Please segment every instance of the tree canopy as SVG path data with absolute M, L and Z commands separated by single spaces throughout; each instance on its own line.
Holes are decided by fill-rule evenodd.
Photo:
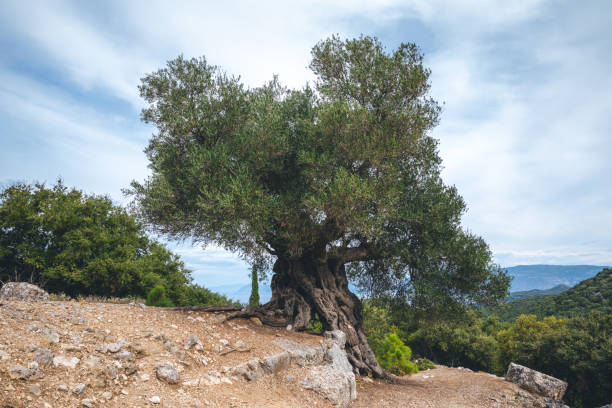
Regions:
M 140 223 L 124 209 L 114 205 L 108 197 L 88 195 L 76 189 L 68 189 L 60 180 L 50 189 L 41 184 L 31 184 L 17 183 L 0 191 L 0 281 L 30 281 L 52 292 L 62 292 L 72 296 L 83 295 L 95 295 L 108 297 L 145 296 L 149 290 L 158 285 L 164 287 L 175 304 L 197 303 L 205 297 L 217 303 L 227 303 L 228 300 L 191 283 L 190 271 L 186 269 L 181 259 L 160 243 L 149 238 Z
M 436 303 L 493 303 L 506 296 L 508 277 L 491 263 L 491 253 L 483 239 L 462 230 L 460 220 L 466 206 L 454 187 L 443 184 L 437 142 L 429 133 L 439 120 L 440 106 L 428 95 L 430 71 L 423 66 L 423 57 L 416 45 L 407 43 L 390 52 L 376 38 L 364 37 L 345 41 L 333 36 L 314 46 L 310 66 L 317 77 L 315 84 L 296 91 L 283 87 L 277 77 L 260 87 L 250 89 L 203 58 L 187 59 L 181 56 L 141 80 L 140 93 L 148 104 L 142 112 L 143 120 L 157 127 L 146 151 L 153 174 L 142 183 L 133 182 L 131 191 L 140 217 L 155 230 L 175 238 L 217 243 L 252 259 L 266 257 L 274 261 L 273 298 L 267 308 L 284 309 L 284 316 L 302 330 L 316 312 L 326 329 L 340 328 L 347 331 L 349 347 L 362 342 L 360 302 L 348 291 L 345 264 L 351 276 L 370 292 L 397 295 L 416 305 Z M 365 358 L 357 352 L 352 361 L 361 370 L 369 371 L 358 363 Z M 371 354 L 367 346 L 361 353 Z

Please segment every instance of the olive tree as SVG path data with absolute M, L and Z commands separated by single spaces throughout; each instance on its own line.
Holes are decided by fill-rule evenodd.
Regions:
M 415 44 L 404 44 L 389 52 L 377 39 L 368 37 L 346 40 L 332 37 L 314 45 L 310 67 L 317 77 L 316 84 L 296 90 L 284 88 L 276 77 L 261 87 L 249 88 L 203 58 L 189 59 L 179 57 L 141 80 L 140 93 L 148 105 L 142 110 L 142 119 L 157 128 L 146 150 L 152 175 L 143 182 L 132 182 L 131 192 L 137 213 L 151 228 L 170 237 L 220 245 L 249 259 L 269 258 L 272 262 L 272 299 L 258 310 L 267 320 L 291 325 L 297 330 L 305 330 L 316 314 L 326 330 L 340 329 L 347 334 L 347 351 L 350 361 L 359 371 L 381 377 L 388 376 L 377 362 L 362 329 L 362 307 L 360 299 L 348 289 L 347 271 L 378 290 L 393 291 L 416 304 L 445 298 L 460 303 L 488 303 L 503 298 L 509 282 L 504 274 L 492 266 L 490 250 L 482 239 L 464 231 L 459 223 L 466 206 L 454 187 L 445 186 L 440 176 L 441 160 L 431 130 L 438 122 L 440 107 L 428 94 L 430 71 L 423 66 L 423 56 Z

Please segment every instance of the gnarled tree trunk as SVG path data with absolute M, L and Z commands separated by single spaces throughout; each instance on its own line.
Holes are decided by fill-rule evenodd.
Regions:
M 385 372 L 378 363 L 362 329 L 362 304 L 358 297 L 349 291 L 344 265 L 333 259 L 320 260 L 313 256 L 304 256 L 298 259 L 278 257 L 273 269 L 274 273 L 271 284 L 272 292 L 272 300 L 263 306 L 269 313 L 282 318 L 293 325 L 295 330 L 305 330 L 316 312 L 325 330 L 342 330 L 347 336 L 346 349 L 348 357 L 353 366 L 362 374 L 371 374 L 376 377 L 387 377 Z

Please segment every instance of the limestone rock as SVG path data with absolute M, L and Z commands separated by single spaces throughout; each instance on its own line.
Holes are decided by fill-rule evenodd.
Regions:
M 568 385 L 566 382 L 531 369 L 514 363 L 510 363 L 508 370 L 506 374 L 506 379 L 514 383 L 527 390 L 552 399 L 556 401 L 561 401 Z
M 282 348 L 291 355 L 291 361 L 301 366 L 320 364 L 323 360 L 326 348 L 320 347 L 313 347 L 295 342 L 287 339 L 281 339 L 274 341 L 274 344 Z
M 46 348 L 41 347 L 36 350 L 34 354 L 34 360 L 42 367 L 46 367 L 50 366 L 53 362 L 53 356 L 50 350 Z
M 309 376 L 300 381 L 300 384 L 303 388 L 311 390 L 328 399 L 333 404 L 339 407 L 346 408 L 352 400 L 356 398 L 355 378 L 353 373 L 347 373 L 338 371 L 329 366 L 314 367 L 310 371 Z
M 327 331 L 324 333 L 324 337 L 330 340 L 334 343 L 338 344 L 338 346 L 342 349 L 344 349 L 346 342 L 346 334 L 340 330 L 335 330 L 333 331 Z
M 201 345 L 201 343 L 197 335 L 193 334 L 190 334 L 185 341 L 184 348 L 185 350 L 189 350 L 194 346 L 200 343 Z
M 131 361 L 132 360 L 135 358 L 134 354 L 128 351 L 121 351 L 114 356 L 117 358 L 123 360 Z
M 16 365 L 18 366 L 11 367 L 9 370 L 9 374 L 11 378 L 16 379 L 22 380 L 26 380 L 33 376 L 36 372 L 36 371 L 25 367 L 20 365 Z
M 120 351 L 122 347 L 122 343 L 117 342 L 115 343 L 111 343 L 106 345 L 106 351 L 112 353 L 116 353 Z
M 85 391 L 86 389 L 86 385 L 82 383 L 76 383 L 72 388 L 72 393 L 78 396 L 82 395 Z
M 87 408 L 93 408 L 94 406 L 94 400 L 92 399 L 84 399 L 81 401 L 81 405 Z
M 180 378 L 179 374 L 172 364 L 168 363 L 158 364 L 155 367 L 156 377 L 160 380 L 167 382 L 169 384 L 178 384 Z
M 287 352 L 281 353 L 265 357 L 261 361 L 261 365 L 263 369 L 266 374 L 276 374 L 283 370 L 288 369 L 291 363 L 291 355 Z
M 26 282 L 7 282 L 0 290 L 0 299 L 14 299 L 31 302 L 34 301 L 45 301 L 49 300 L 49 294 L 45 291 L 37 286 Z
M 300 382 L 300 386 L 311 390 L 326 398 L 335 405 L 344 408 L 348 406 L 352 400 L 356 399 L 356 382 L 352 367 L 343 349 L 346 341 L 346 335 L 340 331 L 324 332 L 325 337 L 331 341 L 331 346 L 325 348 L 323 358 L 327 365 L 311 368 L 309 375 Z
M 71 368 L 75 368 L 76 366 L 79 362 L 79 358 L 73 357 L 67 358 L 69 357 L 61 356 L 57 356 L 53 358 L 53 365 L 57 367 L 61 366 Z
M 244 363 L 230 369 L 230 374 L 233 378 L 237 380 L 256 381 L 264 377 L 265 374 L 262 365 L 262 361 L 257 358 Z
M 32 394 L 36 396 L 39 396 L 41 392 L 40 386 L 36 384 L 33 384 L 28 387 L 28 391 Z

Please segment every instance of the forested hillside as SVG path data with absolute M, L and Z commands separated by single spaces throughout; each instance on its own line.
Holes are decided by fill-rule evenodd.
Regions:
M 612 293 L 612 269 L 604 269 L 593 277 L 584 281 L 562 293 L 555 295 L 540 295 L 509 302 L 499 308 L 497 312 L 501 320 L 511 320 L 522 314 L 533 314 L 541 318 L 546 316 L 571 317 L 587 314 L 591 311 L 598 311 L 604 314 L 612 313 L 612 307 L 610 300 Z
M 509 296 L 506 298 L 506 302 L 512 302 L 517 300 L 535 296 L 542 295 L 555 295 L 563 292 L 569 289 L 571 287 L 566 285 L 561 284 L 548 289 L 543 289 L 545 290 L 537 289 L 523 291 L 511 292 Z

